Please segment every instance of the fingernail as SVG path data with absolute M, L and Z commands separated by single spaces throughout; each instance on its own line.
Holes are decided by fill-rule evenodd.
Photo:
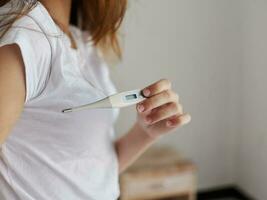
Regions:
M 172 122 L 171 121 L 167 121 L 166 124 L 167 126 L 171 126 L 172 124 Z
M 143 94 L 148 97 L 150 93 L 149 89 L 144 89 Z
M 142 112 L 144 109 L 144 107 L 141 103 L 139 106 L 138 104 L 138 108 L 139 112 Z
M 188 118 L 187 122 L 188 124 L 191 120 L 191 115 L 189 115 Z

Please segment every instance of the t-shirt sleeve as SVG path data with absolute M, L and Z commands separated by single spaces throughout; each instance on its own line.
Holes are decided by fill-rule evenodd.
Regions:
M 38 25 L 22 17 L 22 18 L 15 23 L 5 34 L 0 41 L 0 47 L 5 45 L 12 44 L 17 44 L 20 50 L 24 65 L 25 74 L 26 82 L 26 93 L 25 104 L 33 99 L 38 96 L 44 87 L 46 82 L 47 77 L 49 72 L 51 55 L 51 48 L 48 40 Z

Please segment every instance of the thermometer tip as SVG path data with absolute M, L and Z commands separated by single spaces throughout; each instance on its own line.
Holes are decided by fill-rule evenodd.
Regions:
M 72 109 L 70 108 L 68 109 L 66 109 L 62 110 L 63 113 L 72 112 Z

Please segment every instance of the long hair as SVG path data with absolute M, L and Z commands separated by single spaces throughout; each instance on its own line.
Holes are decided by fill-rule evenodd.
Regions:
M 117 58 L 121 59 L 122 55 L 120 44 L 118 36 L 118 30 L 123 20 L 127 7 L 127 0 L 72 0 L 72 4 L 71 15 L 70 23 L 78 27 L 82 30 L 88 31 L 89 32 L 94 45 L 100 48 L 102 52 L 107 53 L 114 53 L 117 57 Z M 5 20 L 0 21 L 0 30 L 1 28 L 0 40 L 3 36 L 17 19 L 21 16 L 27 14 L 30 10 L 36 6 L 37 0 L 20 0 L 17 5 L 11 5 L 15 7 L 16 12 L 12 12 L 5 14 Z M 11 0 L 0 0 L 0 6 L 2 6 Z

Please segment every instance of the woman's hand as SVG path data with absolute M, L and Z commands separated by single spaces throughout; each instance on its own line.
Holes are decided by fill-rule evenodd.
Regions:
M 137 104 L 136 108 L 138 112 L 137 119 L 137 123 L 144 132 L 150 137 L 154 139 L 164 134 L 169 132 L 182 125 L 186 124 L 191 121 L 191 116 L 188 114 L 183 114 L 183 110 L 182 106 L 179 102 L 178 94 L 171 90 L 171 82 L 167 79 L 162 79 L 147 87 L 142 90 L 143 94 L 148 98 Z

